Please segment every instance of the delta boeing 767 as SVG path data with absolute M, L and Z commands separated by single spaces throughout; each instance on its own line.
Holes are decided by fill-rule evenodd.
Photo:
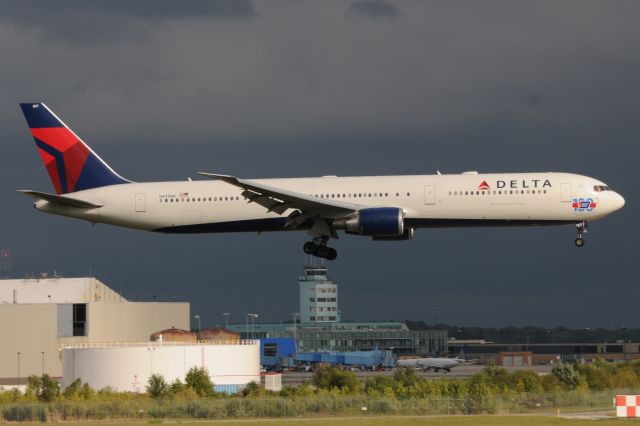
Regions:
M 289 178 L 285 179 L 243 179 L 223 174 L 199 172 L 203 176 L 213 180 L 135 183 L 123 178 L 110 167 L 43 103 L 23 103 L 21 107 L 57 194 L 26 190 L 19 191 L 37 199 L 33 206 L 43 212 L 124 227 L 156 232 L 185 234 L 194 233 L 253 232 L 306 230 L 312 239 L 303 245 L 304 253 L 331 260 L 337 257 L 337 251 L 326 244 L 332 238 L 338 238 L 338 232 L 369 237 L 375 240 L 407 240 L 413 238 L 415 229 L 423 228 L 493 226 L 528 226 L 574 224 L 577 229 L 576 246 L 583 247 L 588 222 L 602 218 L 622 208 L 625 202 L 622 196 L 597 179 L 570 173 L 511 173 L 481 174 L 477 173 L 395 176 Z

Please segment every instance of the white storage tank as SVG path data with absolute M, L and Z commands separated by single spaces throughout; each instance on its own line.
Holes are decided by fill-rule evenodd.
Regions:
M 207 369 L 216 391 L 234 393 L 250 382 L 260 382 L 260 344 L 258 340 L 243 340 L 234 342 L 152 342 L 130 343 L 92 343 L 63 345 L 62 350 L 63 373 L 62 382 L 63 389 L 79 378 L 94 389 L 100 389 L 108 386 L 118 391 L 144 392 L 149 378 L 152 374 L 161 374 L 169 384 L 178 378 L 183 382 L 188 371 L 193 367 L 203 367 Z

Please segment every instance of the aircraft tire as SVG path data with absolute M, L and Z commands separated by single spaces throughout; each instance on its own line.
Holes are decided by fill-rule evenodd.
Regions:
M 317 253 L 319 248 L 318 245 L 313 242 L 310 241 L 305 243 L 303 247 L 303 251 L 307 254 L 314 255 Z
M 579 237 L 575 239 L 574 244 L 575 242 L 576 247 L 583 247 L 585 243 L 585 240 L 583 238 Z
M 327 260 L 335 260 L 337 257 L 337 252 L 334 248 L 330 248 L 329 246 L 326 257 Z

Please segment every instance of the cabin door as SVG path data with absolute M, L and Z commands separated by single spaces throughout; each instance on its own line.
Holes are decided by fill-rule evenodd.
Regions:
M 135 196 L 135 211 L 138 212 L 146 212 L 146 194 L 144 193 L 136 193 Z
M 571 184 L 569 183 L 562 183 L 561 186 L 561 201 L 564 202 L 571 202 L 572 200 L 572 193 Z
M 424 189 L 425 203 L 425 205 L 435 205 L 436 203 L 436 187 L 433 185 L 426 185 Z

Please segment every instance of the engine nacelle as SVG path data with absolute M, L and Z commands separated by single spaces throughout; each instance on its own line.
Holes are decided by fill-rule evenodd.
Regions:
M 375 241 L 394 241 L 409 240 L 413 239 L 414 233 L 414 228 L 405 228 L 403 234 L 398 236 L 384 236 L 382 237 L 378 236 L 374 236 L 372 239 Z
M 404 226 L 403 210 L 399 208 L 384 207 L 378 208 L 370 208 L 364 209 L 349 217 L 333 220 L 333 226 L 337 229 L 344 229 L 347 233 L 377 237 L 400 237 L 405 233 Z

